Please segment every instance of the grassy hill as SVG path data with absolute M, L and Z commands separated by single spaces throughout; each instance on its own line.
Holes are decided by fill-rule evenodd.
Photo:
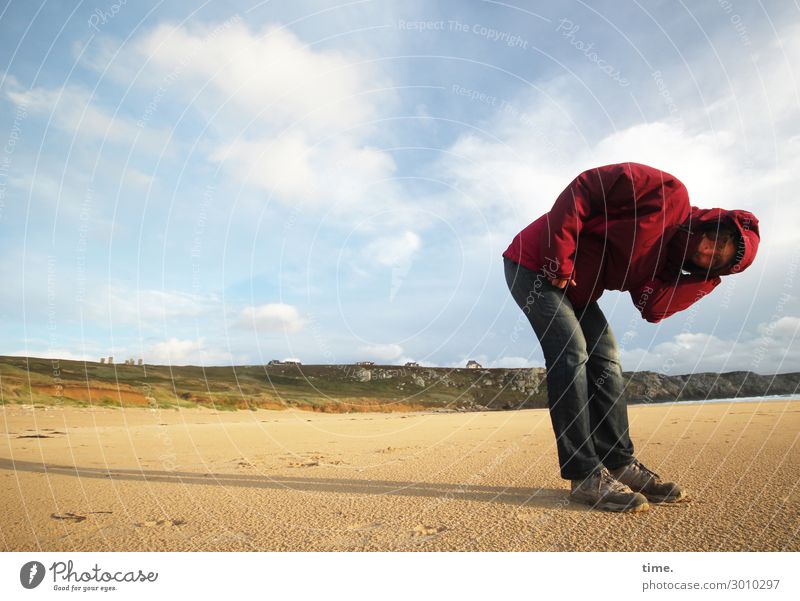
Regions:
M 204 406 L 221 410 L 294 408 L 335 413 L 372 411 L 469 410 L 540 408 L 548 406 L 545 369 L 464 369 L 390 366 L 322 365 L 270 365 L 217 367 L 105 364 L 84 361 L 0 356 L 0 404 L 14 404 L 168 408 Z M 624 372 L 625 388 L 623 396 L 628 403 L 654 403 L 668 401 L 794 394 L 800 389 L 800 372 L 767 376 L 751 372 L 703 373 L 669 376 L 653 372 Z
M 205 406 L 220 409 L 281 409 L 290 407 L 324 412 L 403 411 L 440 408 L 449 409 L 511 408 L 528 401 L 544 407 L 544 389 L 533 394 L 516 384 L 498 388 L 490 375 L 491 371 L 522 372 L 520 382 L 531 380 L 531 370 L 485 370 L 387 366 L 321 365 L 298 365 L 213 367 L 109 364 L 67 360 L 0 356 L 0 403 L 65 404 L 83 406 L 135 406 L 161 408 Z

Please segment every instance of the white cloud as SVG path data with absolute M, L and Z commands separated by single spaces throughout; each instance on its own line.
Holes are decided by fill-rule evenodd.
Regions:
M 314 183 L 314 173 L 311 163 L 311 155 L 313 151 L 307 144 L 302 134 L 298 132 L 293 132 L 281 138 L 256 142 L 238 140 L 225 145 L 214 151 L 210 158 L 228 167 L 243 179 L 290 201 L 299 199 L 306 200 L 313 200 L 318 192 Z
M 208 344 L 204 338 L 190 339 L 171 338 L 148 345 L 143 350 L 118 347 L 112 350 L 81 352 L 63 348 L 48 348 L 43 350 L 31 349 L 17 350 L 5 354 L 12 356 L 21 356 L 97 362 L 101 357 L 114 356 L 116 364 L 121 364 L 132 356 L 135 360 L 142 356 L 146 364 L 194 365 L 226 365 L 247 363 L 245 355 L 235 355 Z
M 282 331 L 291 332 L 301 330 L 305 325 L 307 320 L 302 316 L 296 307 L 283 303 L 271 303 L 257 306 L 247 307 L 241 310 L 237 326 L 245 328 L 254 328 L 266 331 Z
M 533 360 L 529 358 L 514 356 L 505 356 L 492 361 L 489 367 L 493 368 L 516 369 L 539 367 L 543 367 L 542 362 Z
M 269 194 L 274 200 L 292 208 L 331 209 L 334 214 L 352 216 L 351 211 L 369 207 L 378 196 L 384 206 L 395 203 L 399 197 L 390 179 L 396 169 L 392 156 L 368 143 L 371 136 L 381 131 L 376 119 L 393 103 L 392 83 L 377 70 L 377 63 L 364 56 L 328 49 L 316 49 L 307 45 L 288 28 L 273 25 L 252 31 L 239 16 L 215 26 L 161 24 L 119 47 L 120 55 L 116 57 L 108 38 L 100 44 L 89 64 L 100 72 L 109 67 L 115 79 L 150 89 L 169 90 L 171 96 L 183 94 L 207 126 L 203 147 L 210 161 L 220 164 L 224 172 L 239 181 Z M 158 103 L 167 102 L 164 93 L 156 96 Z
M 746 191 L 749 187 L 741 171 L 735 164 L 735 137 L 730 131 L 689 133 L 673 122 L 654 122 L 636 125 L 614 133 L 601 140 L 591 152 L 591 163 L 606 164 L 631 160 L 655 166 L 674 175 L 686 184 L 693 205 L 701 207 L 726 206 L 733 193 Z
M 232 354 L 219 349 L 215 345 L 213 351 L 208 348 L 203 337 L 192 340 L 183 340 L 174 337 L 152 345 L 146 349 L 144 358 L 146 363 L 163 363 L 173 365 L 226 365 L 235 364 L 235 359 Z
M 389 154 L 361 145 L 355 145 L 345 141 L 333 141 L 320 144 L 310 144 L 305 133 L 301 131 L 291 131 L 277 138 L 265 138 L 254 141 L 239 139 L 223 145 L 211 152 L 210 159 L 219 163 L 238 179 L 267 192 L 278 201 L 295 208 L 299 205 L 306 208 L 327 209 L 352 216 L 351 211 L 372 201 L 376 195 L 383 197 L 384 202 L 390 203 L 395 194 L 384 180 L 390 178 L 395 169 L 394 161 Z
M 422 246 L 422 241 L 419 235 L 412 231 L 408 230 L 399 234 L 382 236 L 370 242 L 363 248 L 357 261 L 351 263 L 351 272 L 367 275 L 360 265 L 376 265 L 391 268 L 390 279 L 389 302 L 393 301 L 400 290 L 410 271 L 414 257 L 418 254 Z
M 154 180 L 154 176 L 142 172 L 132 167 L 128 167 L 125 172 L 124 179 L 125 177 L 125 183 L 134 187 L 145 188 L 151 186 Z
M 200 295 L 168 290 L 146 289 L 133 289 L 120 285 L 109 285 L 103 291 L 87 296 L 86 306 L 91 317 L 99 323 L 134 325 L 141 325 L 158 328 L 163 326 L 165 321 L 183 318 L 194 318 L 223 310 L 221 300 L 214 295 Z
M 100 355 L 81 352 L 75 352 L 72 350 L 64 348 L 49 348 L 42 350 L 32 349 L 17 350 L 2 353 L 5 355 L 20 357 L 27 357 L 46 358 L 83 361 L 97 361 Z
M 689 132 L 676 123 L 652 122 L 632 126 L 609 134 L 591 146 L 576 145 L 569 158 L 556 164 L 547 148 L 538 145 L 523 127 L 513 131 L 501 143 L 469 133 L 457 140 L 448 157 L 436 168 L 466 194 L 468 202 L 479 202 L 479 208 L 488 214 L 498 208 L 506 218 L 522 213 L 532 219 L 549 210 L 557 196 L 576 175 L 585 169 L 604 164 L 627 161 L 641 162 L 671 172 L 687 184 L 693 202 L 702 207 L 729 205 L 732 193 L 743 199 L 754 190 L 736 162 L 736 146 L 731 132 Z M 554 125 L 551 137 L 563 144 L 556 134 L 563 126 Z
M 395 360 L 402 356 L 404 351 L 401 345 L 395 344 L 376 344 L 378 345 L 363 346 L 360 350 L 367 356 L 368 360 L 375 359 L 387 361 Z
M 771 336 L 778 338 L 793 338 L 797 336 L 800 331 L 800 317 L 790 316 L 785 316 L 771 322 L 759 324 L 758 330 L 762 335 Z
M 142 129 L 136 125 L 136 121 L 99 106 L 98 100 L 87 90 L 81 87 L 72 85 L 51 89 L 41 87 L 30 89 L 24 89 L 12 81 L 6 97 L 19 107 L 24 107 L 27 112 L 47 117 L 53 126 L 75 137 L 127 144 L 131 144 L 135 141 L 146 149 L 160 153 L 169 141 L 169 132 L 153 128 Z
M 133 43 L 138 59 L 147 61 L 166 74 L 172 72 L 182 79 L 191 79 L 211 86 L 226 100 L 241 108 L 247 109 L 254 117 L 268 123 L 282 125 L 302 121 L 302 127 L 318 133 L 343 129 L 372 118 L 375 112 L 370 100 L 362 94 L 365 88 L 378 84 L 366 64 L 358 64 L 361 58 L 333 50 L 312 50 L 287 28 L 271 25 L 259 31 L 251 31 L 241 19 L 235 18 L 215 26 L 189 26 L 162 24 L 151 30 Z
M 365 246 L 362 253 L 364 259 L 389 267 L 408 264 L 423 245 L 420 236 L 411 231 L 406 231 L 400 234 L 392 236 L 385 236 L 372 241 Z
M 682 332 L 670 340 L 646 349 L 640 348 L 621 352 L 623 365 L 626 370 L 636 371 L 647 370 L 673 375 L 705 371 L 751 371 L 764 374 L 780 373 L 794 370 L 800 363 L 800 346 L 797 342 L 797 337 L 800 332 L 800 316 L 784 316 L 776 320 L 759 324 L 755 335 L 742 332 L 738 336 L 723 336 L 712 333 Z

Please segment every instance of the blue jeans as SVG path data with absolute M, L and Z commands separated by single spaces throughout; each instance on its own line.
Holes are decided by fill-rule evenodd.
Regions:
M 549 412 L 556 439 L 561 477 L 567 479 L 582 479 L 603 466 L 613 469 L 627 465 L 634 460 L 634 448 L 629 436 L 627 406 L 622 397 L 624 385 L 617 343 L 605 317 L 596 301 L 576 310 L 564 292 L 550 283 L 544 273 L 534 272 L 504 257 L 505 277 L 512 296 L 527 318 L 541 344 L 545 360 Z

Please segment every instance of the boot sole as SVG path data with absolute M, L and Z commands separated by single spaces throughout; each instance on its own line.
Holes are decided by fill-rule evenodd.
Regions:
M 678 496 L 670 496 L 672 497 L 653 495 L 644 495 L 648 500 L 649 502 L 656 503 L 671 503 L 684 501 L 688 500 L 687 494 L 683 492 Z
M 595 508 L 605 511 L 621 513 L 632 513 L 643 512 L 649 510 L 649 503 L 643 503 L 639 505 L 633 505 L 635 506 L 612 504 L 608 503 L 601 505 L 596 505 Z
M 599 503 L 592 499 L 588 499 L 572 496 L 570 498 L 576 502 L 590 506 L 594 509 L 606 511 L 624 513 L 622 512 L 633 513 L 646 511 L 649 509 L 649 505 L 646 501 L 637 505 L 615 503 L 611 502 L 605 502 Z

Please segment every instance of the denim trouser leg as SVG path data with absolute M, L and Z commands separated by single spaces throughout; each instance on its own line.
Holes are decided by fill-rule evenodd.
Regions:
M 576 311 L 564 291 L 553 286 L 542 273 L 537 273 L 504 258 L 506 281 L 514 299 L 529 321 L 542 346 L 547 370 L 548 407 L 556 439 L 561 476 L 566 479 L 582 479 L 607 461 L 607 466 L 613 468 L 630 463 L 633 457 L 633 446 L 628 436 L 627 406 L 619 398 L 624 386 L 616 342 L 597 302 Z
M 601 462 L 611 470 L 631 463 L 634 457 L 634 448 L 629 436 L 629 427 L 626 402 L 621 398 L 624 391 L 624 382 L 617 343 L 608 323 L 597 302 L 592 302 L 583 309 L 579 318 L 586 343 L 589 357 L 587 367 L 590 418 L 592 435 L 595 449 Z

